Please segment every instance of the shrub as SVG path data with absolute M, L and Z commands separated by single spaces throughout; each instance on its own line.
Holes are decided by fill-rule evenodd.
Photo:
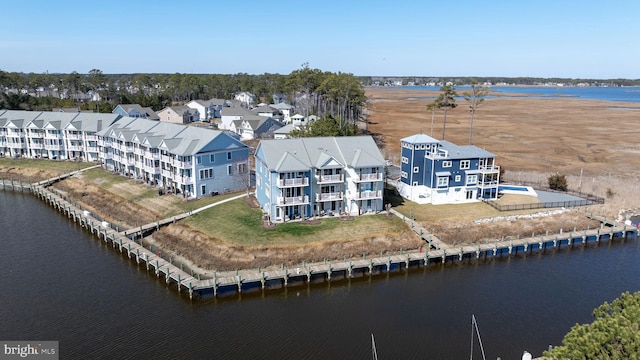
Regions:
M 561 175 L 558 173 L 555 174 L 550 176 L 548 179 L 549 188 L 553 190 L 567 191 L 568 187 L 567 184 L 567 180 L 565 176 L 566 175 Z

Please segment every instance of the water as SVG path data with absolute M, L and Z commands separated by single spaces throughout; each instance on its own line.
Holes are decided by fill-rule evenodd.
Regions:
M 192 301 L 109 246 L 93 237 L 31 195 L 0 191 L 0 275 L 0 340 L 58 340 L 62 359 L 206 358 L 211 359 L 371 359 L 370 334 L 374 333 L 379 358 L 468 359 L 470 350 L 471 315 L 475 313 L 488 359 L 519 359 L 525 349 L 538 356 L 551 344 L 559 344 L 564 334 L 577 322 L 590 322 L 593 308 L 618 296 L 623 292 L 640 290 L 640 248 L 637 240 L 618 241 L 520 257 L 429 266 L 385 275 L 270 291 L 218 299 L 208 298 Z
M 500 92 L 505 93 L 505 96 L 514 96 L 512 94 L 523 94 L 524 97 L 547 98 L 553 98 L 562 97 L 615 102 L 640 102 L 640 87 L 564 87 L 542 86 L 531 87 L 511 86 L 490 86 L 491 92 Z M 418 90 L 433 90 L 437 91 L 441 88 L 433 86 L 405 86 L 399 88 Z M 468 86 L 460 86 L 455 88 L 459 94 L 470 89 Z M 411 99 L 420 100 L 424 100 L 435 99 L 432 97 L 418 97 Z M 486 96 L 486 98 L 494 98 L 500 96 Z M 461 96 L 458 100 L 464 100 Z

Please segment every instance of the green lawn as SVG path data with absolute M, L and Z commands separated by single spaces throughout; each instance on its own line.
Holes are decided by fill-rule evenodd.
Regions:
M 323 218 L 320 223 L 315 225 L 292 222 L 277 225 L 273 228 L 262 228 L 262 211 L 258 209 L 252 209 L 246 203 L 245 199 L 238 199 L 211 208 L 195 215 L 185 221 L 185 223 L 211 236 L 240 245 L 270 245 L 301 244 L 315 242 L 320 240 L 327 241 L 373 236 L 380 234 L 399 233 L 407 229 L 402 220 L 394 216 L 387 217 L 383 214 L 362 216 L 350 221 L 344 221 L 337 218 Z

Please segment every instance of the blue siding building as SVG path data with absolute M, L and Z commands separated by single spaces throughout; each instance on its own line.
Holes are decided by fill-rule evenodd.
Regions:
M 399 193 L 405 198 L 418 203 L 445 204 L 472 202 L 484 199 L 497 199 L 500 168 L 495 165 L 495 154 L 474 146 L 459 146 L 444 140 L 440 141 L 423 134 L 419 134 L 401 139 L 401 175 L 397 185 Z
M 256 175 L 256 197 L 265 214 L 273 221 L 280 222 L 314 216 L 337 215 L 360 215 L 368 213 L 376 213 L 383 210 L 384 171 L 385 161 L 371 136 L 355 136 L 353 137 L 325 137 L 273 140 L 262 140 L 255 151 Z

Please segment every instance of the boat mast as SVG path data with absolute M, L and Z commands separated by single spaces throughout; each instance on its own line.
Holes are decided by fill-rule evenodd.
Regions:
M 486 359 L 479 331 L 475 317 L 476 316 L 472 314 L 472 322 L 471 341 L 471 345 L 470 360 L 473 360 L 473 348 L 474 330 L 477 335 L 482 355 L 483 360 L 487 360 Z

